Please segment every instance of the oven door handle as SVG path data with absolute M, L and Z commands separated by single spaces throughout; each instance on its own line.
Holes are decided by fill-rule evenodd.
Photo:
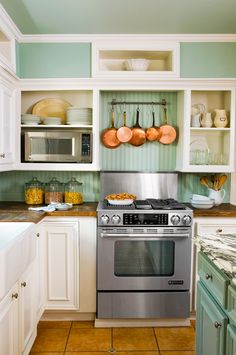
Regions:
M 176 233 L 172 235 L 170 234 L 135 234 L 137 233 L 125 234 L 112 233 L 108 234 L 104 233 L 100 233 L 100 237 L 105 238 L 127 238 L 125 237 L 134 238 L 142 238 L 146 240 L 146 239 L 150 238 L 154 239 L 153 238 L 161 240 L 161 239 L 166 237 L 166 238 L 174 240 L 175 239 L 185 238 L 189 238 L 190 237 L 189 234 L 178 234 Z

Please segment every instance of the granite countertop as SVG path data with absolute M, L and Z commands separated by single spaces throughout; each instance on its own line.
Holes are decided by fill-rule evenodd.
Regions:
M 27 205 L 23 202 L 0 202 L 0 222 L 31 222 L 36 223 L 40 222 L 45 216 L 66 217 L 92 216 L 96 217 L 97 213 L 96 211 L 97 207 L 97 202 L 86 202 L 81 205 L 74 206 L 70 209 L 66 211 L 43 212 L 29 211 L 28 208 L 31 207 L 37 207 L 35 206 Z
M 236 234 L 206 234 L 203 236 L 198 235 L 193 237 L 194 242 L 201 250 L 201 251 L 205 253 L 213 263 L 229 277 L 230 277 L 231 281 L 236 285 Z

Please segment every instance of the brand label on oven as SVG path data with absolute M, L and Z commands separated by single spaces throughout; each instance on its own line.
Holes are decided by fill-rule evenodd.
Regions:
M 169 280 L 168 283 L 170 285 L 183 285 L 184 284 L 184 280 Z

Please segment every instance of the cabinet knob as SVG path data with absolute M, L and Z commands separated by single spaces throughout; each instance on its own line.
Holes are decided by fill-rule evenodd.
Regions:
M 216 230 L 216 233 L 221 233 L 223 230 L 220 228 Z
M 1 154 L 0 155 L 1 158 L 5 158 L 5 153 L 3 153 Z
M 40 233 L 36 233 L 36 236 L 39 237 L 40 237 Z
M 26 285 L 27 285 L 25 281 L 21 283 L 21 287 L 26 287 Z
M 206 280 L 211 280 L 212 279 L 212 275 L 208 274 L 205 275 Z
M 18 293 L 13 293 L 12 296 L 12 300 L 13 298 L 17 299 L 18 297 Z
M 219 328 L 223 325 L 222 324 L 216 321 L 215 322 L 214 324 L 215 328 L 219 329 L 217 328 Z

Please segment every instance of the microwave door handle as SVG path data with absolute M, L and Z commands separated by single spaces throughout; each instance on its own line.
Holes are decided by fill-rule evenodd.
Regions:
M 172 240 L 177 239 L 177 240 L 181 238 L 189 238 L 189 234 L 177 234 L 177 233 L 172 235 L 170 234 L 134 234 L 127 234 L 129 233 L 125 234 L 111 233 L 110 234 L 106 233 L 100 233 L 100 237 L 105 238 L 127 238 L 125 237 L 133 238 L 137 238 L 150 239 L 148 238 L 163 240 L 161 239 L 167 238 Z

